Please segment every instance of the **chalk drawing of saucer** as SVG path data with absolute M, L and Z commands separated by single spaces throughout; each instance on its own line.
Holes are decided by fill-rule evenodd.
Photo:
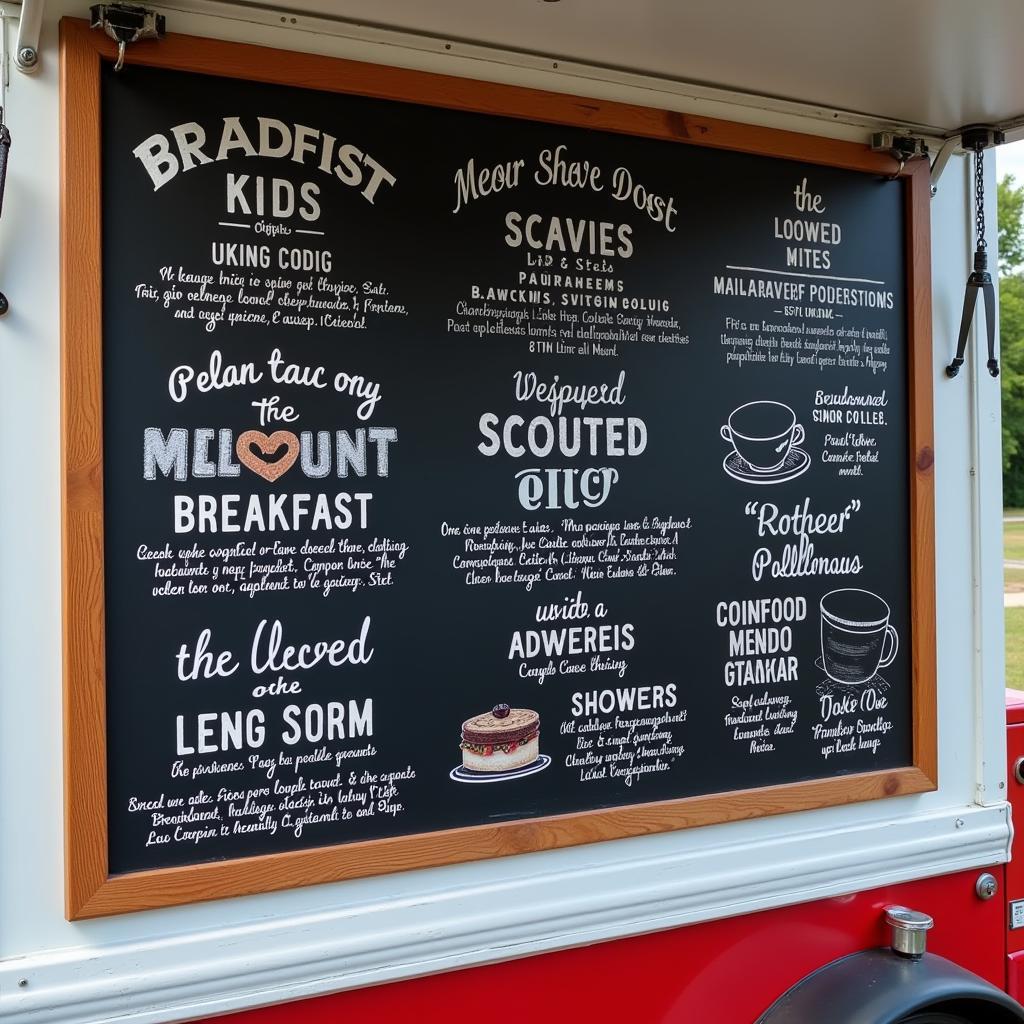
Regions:
M 867 680 L 859 683 L 840 683 L 826 675 L 816 687 L 817 696 L 843 696 L 848 694 L 859 695 L 866 689 L 870 687 L 879 693 L 885 693 L 891 689 L 891 684 L 881 674 L 877 673 Z M 819 656 L 815 661 L 815 667 L 824 673 L 823 659 Z
M 536 760 L 522 767 L 502 772 L 476 772 L 459 765 L 448 774 L 451 779 L 458 782 L 479 784 L 505 781 L 523 777 L 540 772 L 550 765 L 551 757 L 547 755 L 540 755 Z
M 809 468 L 811 461 L 809 454 L 802 449 L 794 447 L 790 449 L 782 465 L 773 470 L 765 471 L 754 468 L 734 450 L 727 455 L 723 463 L 723 468 L 728 475 L 742 482 L 765 485 L 782 483 L 793 479 L 801 475 Z

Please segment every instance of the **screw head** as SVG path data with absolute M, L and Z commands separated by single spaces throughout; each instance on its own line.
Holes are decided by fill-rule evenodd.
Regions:
M 975 888 L 977 896 L 983 900 L 988 900 L 994 897 L 998 891 L 998 883 L 995 877 L 989 872 L 984 872 L 977 879 Z
M 20 67 L 25 68 L 30 68 L 35 66 L 38 61 L 38 53 L 34 48 L 26 46 L 21 48 L 17 54 L 17 62 Z

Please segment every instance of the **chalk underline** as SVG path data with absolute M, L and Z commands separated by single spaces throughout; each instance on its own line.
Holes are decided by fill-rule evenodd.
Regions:
M 226 227 L 246 229 L 251 229 L 252 225 L 246 223 L 232 222 L 218 222 L 219 226 Z M 320 236 L 324 236 L 325 232 L 320 230 L 300 229 L 295 229 L 295 233 L 302 234 Z
M 848 277 L 802 273 L 754 267 L 727 265 L 726 269 L 787 276 L 816 279 L 884 285 L 885 281 L 853 277 Z

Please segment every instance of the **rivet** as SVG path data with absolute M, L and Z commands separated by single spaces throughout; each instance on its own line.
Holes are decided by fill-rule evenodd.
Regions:
M 28 979 L 23 978 L 18 981 L 18 985 L 20 988 L 24 988 L 28 986 Z

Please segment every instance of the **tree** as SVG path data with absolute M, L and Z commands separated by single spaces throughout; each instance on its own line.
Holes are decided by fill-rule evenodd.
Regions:
M 997 188 L 998 241 L 999 255 L 999 269 L 1001 274 L 1009 274 L 1015 272 L 1024 261 L 1024 192 L 1024 187 L 1016 187 L 1014 175 L 1005 175 L 999 182 Z
M 999 295 L 1000 353 L 1001 374 L 1004 501 L 1007 505 L 1024 506 L 1024 278 L 1019 269 L 1024 261 L 1024 186 L 1016 186 L 1013 176 L 1007 175 L 998 184 Z

